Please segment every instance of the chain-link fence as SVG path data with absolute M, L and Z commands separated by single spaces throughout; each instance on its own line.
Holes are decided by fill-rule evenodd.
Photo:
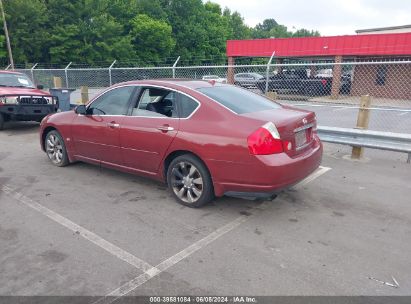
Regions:
M 188 66 L 146 67 L 114 67 L 114 63 L 108 68 L 72 68 L 68 67 L 57 69 L 34 68 L 17 70 L 28 75 L 37 84 L 41 84 L 49 88 L 53 86 L 53 77 L 60 77 L 64 87 L 77 88 L 84 86 L 91 88 L 91 97 L 101 89 L 116 83 L 133 80 L 171 78 L 204 79 L 230 83 L 263 94 L 267 93 L 281 103 L 292 105 L 305 109 L 315 111 L 320 125 L 342 127 L 355 127 L 360 104 L 361 96 L 367 95 L 371 97 L 369 129 L 405 133 L 411 133 L 411 61 L 361 61 L 336 63 L 332 62 L 310 63 L 278 63 L 266 65 L 248 65 Z

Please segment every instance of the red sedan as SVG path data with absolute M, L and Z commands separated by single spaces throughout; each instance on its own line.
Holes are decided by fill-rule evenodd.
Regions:
M 49 115 L 42 121 L 40 133 L 41 146 L 55 166 L 63 166 L 76 161 L 83 161 L 149 177 L 166 182 L 177 201 L 186 206 L 198 207 L 212 200 L 214 196 L 230 195 L 252 197 L 272 196 L 279 191 L 299 182 L 319 167 L 322 156 L 322 145 L 316 133 L 316 119 L 314 113 L 277 104 L 262 96 L 235 86 L 206 81 L 172 80 L 149 80 L 123 83 L 110 87 L 85 106 L 81 105 L 73 111 Z

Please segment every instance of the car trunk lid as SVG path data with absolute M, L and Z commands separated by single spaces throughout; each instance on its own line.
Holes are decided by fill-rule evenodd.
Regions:
M 294 108 L 288 106 L 284 106 L 281 108 L 242 114 L 241 116 L 256 120 L 259 124 L 263 125 L 268 122 L 274 123 L 280 135 L 281 139 L 291 142 L 292 148 L 285 152 L 290 156 L 295 156 L 307 150 L 313 144 L 313 134 L 316 130 L 316 120 L 314 112 L 307 111 Z

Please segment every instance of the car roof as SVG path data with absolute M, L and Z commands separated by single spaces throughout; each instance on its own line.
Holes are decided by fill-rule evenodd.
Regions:
M 14 74 L 19 75 L 23 75 L 25 74 L 16 71 L 6 70 L 0 70 L 0 73 L 5 74 Z
M 221 86 L 228 86 L 228 84 L 224 84 L 213 81 L 204 80 L 182 79 L 157 79 L 153 80 L 143 80 L 124 82 L 115 85 L 119 86 L 127 84 L 142 85 L 150 85 L 176 87 L 187 88 L 195 90 L 202 88 Z

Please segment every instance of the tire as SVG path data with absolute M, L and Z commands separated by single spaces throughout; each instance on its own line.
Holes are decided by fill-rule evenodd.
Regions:
M 56 166 L 63 167 L 68 165 L 69 163 L 68 157 L 66 149 L 63 138 L 58 131 L 54 130 L 48 132 L 45 138 L 44 146 L 48 157 L 52 164 Z
M 214 191 L 211 177 L 209 171 L 199 159 L 193 155 L 189 154 L 184 154 L 173 159 L 167 169 L 167 180 L 168 186 L 176 200 L 181 204 L 185 206 L 196 208 L 200 207 L 210 202 L 214 197 Z
M 0 113 L 0 130 L 3 130 L 4 128 L 5 117 L 4 117 L 2 113 Z

